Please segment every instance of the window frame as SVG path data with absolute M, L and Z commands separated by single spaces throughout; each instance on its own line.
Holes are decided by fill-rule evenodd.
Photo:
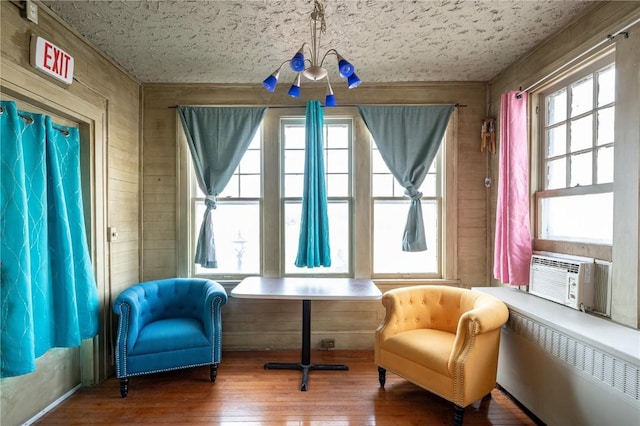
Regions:
M 349 260 L 347 264 L 347 272 L 343 273 L 336 272 L 328 273 L 323 272 L 323 268 L 316 268 L 307 272 L 287 272 L 286 261 L 286 248 L 285 244 L 281 247 L 280 256 L 282 276 L 289 277 L 353 277 L 354 251 L 353 237 L 354 207 L 353 193 L 354 181 L 353 149 L 354 141 L 354 117 L 335 116 L 325 113 L 323 135 L 327 136 L 327 124 L 347 124 L 350 131 L 347 150 L 348 150 L 348 190 L 346 196 L 331 196 L 327 193 L 327 203 L 347 203 L 348 218 L 350 233 L 348 240 L 348 246 Z M 281 223 L 281 241 L 286 242 L 285 230 L 285 208 L 287 204 L 302 204 L 302 196 L 297 197 L 287 196 L 285 192 L 286 172 L 284 164 L 285 155 L 284 138 L 286 124 L 297 125 L 305 123 L 305 114 L 297 116 L 281 116 L 278 121 L 280 130 L 279 145 L 279 151 L 281 168 L 279 176 L 280 196 L 281 209 L 282 213 L 280 217 Z M 325 140 L 324 152 L 325 168 L 325 174 L 327 174 L 327 152 L 328 148 Z M 327 183 L 327 177 L 324 182 Z
M 440 233 L 439 231 L 441 277 L 418 276 L 414 274 L 398 274 L 385 277 L 373 276 L 373 263 L 371 168 L 371 136 L 356 108 L 351 106 L 325 108 L 325 118 L 344 118 L 353 120 L 352 135 L 352 146 L 350 164 L 352 171 L 351 194 L 351 268 L 350 277 L 363 278 L 375 278 L 377 282 L 390 282 L 394 285 L 424 283 L 458 284 L 457 241 L 457 181 L 456 177 L 458 112 L 455 108 L 446 131 L 442 164 L 442 180 L 443 194 Z M 304 107 L 277 107 L 268 109 L 262 124 L 262 171 L 261 228 L 262 245 L 261 250 L 261 276 L 285 276 L 279 253 L 283 253 L 282 228 L 283 205 L 281 201 L 279 177 L 283 166 L 280 154 L 280 117 L 304 117 Z M 194 221 L 188 187 L 191 177 L 191 157 L 179 118 L 176 113 L 177 187 L 176 219 L 177 225 L 176 250 L 176 263 L 179 276 L 192 276 L 195 242 L 191 232 Z M 224 282 L 236 282 L 244 277 L 240 276 L 198 275 Z M 407 210 L 410 203 L 407 197 Z
M 428 250 L 437 250 L 437 259 L 436 272 L 403 272 L 399 273 L 381 272 L 375 272 L 373 259 L 371 272 L 373 278 L 392 279 L 398 277 L 428 279 L 440 279 L 443 275 L 443 262 L 444 254 L 443 250 L 444 198 L 443 194 L 447 191 L 444 184 L 445 178 L 443 175 L 445 169 L 444 160 L 447 143 L 447 134 L 450 132 L 446 132 L 430 169 L 435 165 L 435 195 L 423 195 L 420 202 L 436 202 L 437 218 L 436 248 L 428 247 Z M 373 236 L 372 245 L 372 256 L 375 256 L 375 205 L 377 201 L 382 203 L 389 202 L 405 205 L 408 213 L 410 203 L 409 199 L 404 193 L 404 188 L 400 194 L 392 196 L 376 196 L 373 192 L 373 183 L 372 183 L 371 206 L 371 212 L 373 217 L 371 232 Z M 397 187 L 401 187 L 397 182 L 390 171 L 387 173 L 374 173 L 372 169 L 371 177 L 377 174 L 391 175 L 394 180 L 393 185 L 393 191 L 395 195 Z M 371 139 L 371 162 L 373 165 L 373 153 L 377 148 L 372 137 Z M 401 241 L 401 235 L 398 235 L 398 245 Z M 427 173 L 428 177 L 432 173 Z
M 543 86 L 532 91 L 531 102 L 532 159 L 531 166 L 531 211 L 533 220 L 534 244 L 534 250 L 579 254 L 586 256 L 601 258 L 611 258 L 612 244 L 605 244 L 596 242 L 586 241 L 551 239 L 542 238 L 543 226 L 543 216 L 542 207 L 543 200 L 559 197 L 602 194 L 614 192 L 614 183 L 610 182 L 561 188 L 545 189 L 546 167 L 545 157 L 546 141 L 546 97 L 563 88 L 569 89 L 572 85 L 590 75 L 594 76 L 594 82 L 598 72 L 612 65 L 615 66 L 615 51 L 613 47 L 596 53 L 579 64 L 563 73 Z M 597 115 L 597 111 L 603 108 L 616 107 L 616 98 L 612 102 L 600 107 L 595 103 L 589 111 L 579 114 L 575 117 L 566 117 L 565 123 L 589 113 Z M 603 146 L 615 146 L 615 136 L 614 142 L 600 146 L 591 144 L 589 152 L 594 152 Z M 592 157 L 592 173 L 596 172 L 595 164 L 596 159 Z M 570 158 L 572 152 L 565 152 L 565 157 Z M 567 104 L 570 105 L 570 97 L 567 93 Z M 597 124 L 593 123 L 594 130 Z

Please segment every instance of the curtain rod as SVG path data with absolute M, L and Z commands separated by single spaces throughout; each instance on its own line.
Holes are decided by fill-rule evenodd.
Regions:
M 30 125 L 34 123 L 34 121 L 33 117 L 29 116 L 29 115 L 18 112 L 18 116 L 24 120 L 28 125 Z M 69 136 L 70 132 L 66 129 L 57 126 L 53 124 L 52 123 L 52 127 L 62 133 L 65 137 Z M 0 106 L 0 115 L 4 113 L 5 108 L 2 106 Z
M 199 106 L 197 107 L 206 106 L 227 107 L 231 106 L 254 107 L 258 107 L 263 106 L 269 108 L 279 109 L 296 108 L 306 108 L 306 105 L 293 105 L 289 106 L 285 105 L 188 105 L 191 106 Z M 438 105 L 448 105 L 446 104 L 360 104 L 360 105 L 373 106 L 415 106 Z M 327 108 L 357 107 L 358 105 L 354 104 L 346 104 L 342 105 L 337 105 L 333 107 L 329 107 Z M 455 103 L 457 104 L 452 105 L 457 108 L 467 107 L 468 105 L 461 104 Z M 173 106 L 169 106 L 168 109 L 174 109 L 178 107 L 178 105 Z M 324 105 L 322 108 L 326 108 Z
M 616 37 L 621 36 L 625 39 L 628 39 L 629 35 L 626 30 L 640 22 L 640 17 L 612 34 L 608 34 L 607 37 L 589 48 L 557 69 L 544 76 L 523 90 L 521 86 L 518 91 L 521 92 L 527 92 L 543 83 L 562 71 L 600 47 L 607 42 L 614 41 Z M 515 97 L 519 97 L 517 93 Z

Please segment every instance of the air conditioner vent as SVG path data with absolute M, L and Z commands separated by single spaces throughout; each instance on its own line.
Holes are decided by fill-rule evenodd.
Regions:
M 537 265 L 546 266 L 557 270 L 561 269 L 571 273 L 578 273 L 579 269 L 579 263 L 573 262 L 569 262 L 561 260 L 544 257 L 534 256 L 532 259 L 532 264 Z

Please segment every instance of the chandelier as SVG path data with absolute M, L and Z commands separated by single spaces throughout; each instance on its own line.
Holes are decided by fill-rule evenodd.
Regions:
M 324 106 L 333 106 L 337 104 L 329 79 L 327 70 L 323 66 L 326 58 L 331 54 L 336 56 L 338 63 L 338 70 L 341 77 L 346 79 L 349 90 L 356 87 L 362 82 L 355 73 L 353 65 L 342 57 L 335 49 L 330 49 L 323 55 L 321 61 L 319 52 L 321 36 L 326 30 L 324 7 L 318 0 L 314 0 L 314 8 L 310 16 L 311 45 L 305 42 L 292 58 L 283 62 L 272 74 L 263 81 L 263 85 L 267 91 L 274 92 L 277 84 L 280 72 L 285 64 L 289 64 L 290 68 L 297 74 L 288 92 L 289 95 L 296 98 L 300 97 L 301 75 L 312 81 L 319 81 L 326 78 L 327 84 L 327 93 Z M 310 55 L 310 59 L 304 59 L 305 47 Z

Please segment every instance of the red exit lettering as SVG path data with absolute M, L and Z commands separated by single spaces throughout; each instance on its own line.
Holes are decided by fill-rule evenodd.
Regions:
M 44 53 L 43 66 L 52 72 L 66 79 L 68 76 L 70 56 L 69 55 L 50 43 L 45 41 L 43 55 Z

